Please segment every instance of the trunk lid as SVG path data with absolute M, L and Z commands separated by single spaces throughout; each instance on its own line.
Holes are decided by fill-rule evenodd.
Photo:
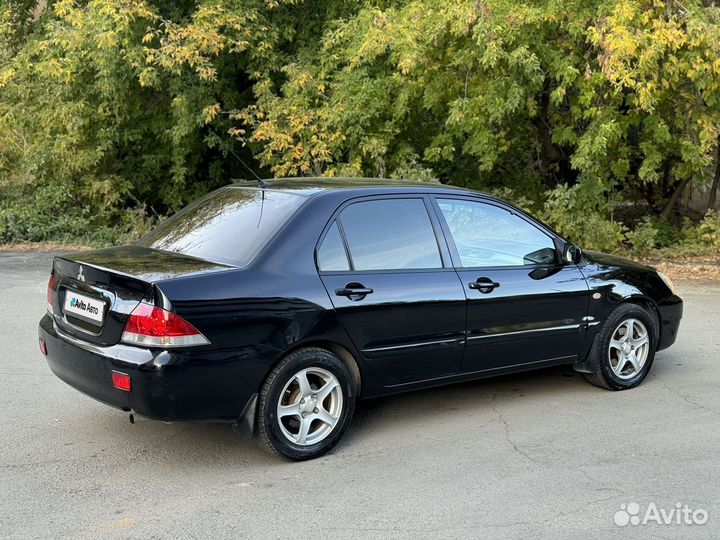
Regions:
M 53 318 L 62 331 L 76 338 L 99 345 L 113 345 L 119 341 L 128 317 L 142 300 L 154 304 L 156 292 L 154 284 L 159 281 L 195 274 L 225 270 L 233 267 L 180 254 L 132 245 L 57 256 L 54 260 L 53 272 L 57 281 L 52 296 Z

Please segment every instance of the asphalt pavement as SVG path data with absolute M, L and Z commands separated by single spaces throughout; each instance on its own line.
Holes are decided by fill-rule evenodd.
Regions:
M 142 419 L 131 425 L 126 414 L 104 406 L 68 387 L 51 373 L 37 347 L 37 323 L 44 312 L 51 253 L 0 253 L 0 538 L 311 538 L 719 538 L 720 530 L 720 284 L 679 284 L 678 291 L 685 301 L 685 314 L 677 344 L 658 354 L 650 375 L 640 387 L 620 393 L 593 388 L 581 375 L 564 368 L 462 384 L 363 402 L 343 441 L 330 454 L 311 462 L 293 463 L 265 453 L 226 425 L 191 423 L 166 424 Z M 676 522 L 676 513 L 688 508 L 691 524 Z

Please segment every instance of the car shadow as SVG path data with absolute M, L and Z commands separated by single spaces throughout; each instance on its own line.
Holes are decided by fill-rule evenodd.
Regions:
M 569 393 L 608 392 L 591 385 L 569 366 L 559 366 L 539 370 L 460 383 L 365 400 L 358 402 L 354 418 L 340 445 L 328 455 L 338 454 L 369 437 L 392 437 L 401 423 L 406 430 L 419 431 L 429 423 L 440 425 L 456 418 L 459 410 L 468 415 L 486 413 L 489 408 L 499 409 L 522 398 L 535 401 L 539 405 Z M 229 424 L 187 422 L 168 424 L 138 417 L 135 424 L 119 419 L 116 411 L 108 411 L 100 417 L 86 418 L 86 425 L 101 422 L 105 431 L 111 417 L 113 444 L 117 444 L 119 435 L 127 446 L 136 449 L 130 454 L 141 458 L 145 455 L 151 456 L 155 466 L 165 464 L 172 468 L 179 462 L 195 466 L 257 467 L 288 462 L 261 449 L 252 438 L 245 437 Z M 658 362 L 646 383 L 651 382 L 654 376 L 668 374 L 677 368 L 675 360 L 668 358 L 666 362 Z
M 122 446 L 121 453 L 131 459 L 140 461 L 151 456 L 155 466 L 176 466 L 178 462 L 200 467 L 204 464 L 215 466 L 223 464 L 235 467 L 277 464 L 285 461 L 262 450 L 253 439 L 246 436 L 229 424 L 190 422 L 166 423 L 135 416 L 135 424 L 130 424 L 129 415 L 99 405 L 73 419 L 92 432 L 96 441 L 103 446 Z M 581 374 L 574 372 L 570 367 L 562 366 L 528 373 L 516 374 L 426 389 L 358 402 L 354 418 L 340 444 L 331 454 L 341 452 L 356 440 L 372 435 L 391 437 L 399 422 L 442 422 L 445 416 L 448 420 L 459 411 L 487 407 L 490 400 L 496 400 L 496 405 L 514 397 L 532 396 L 533 398 L 587 385 Z
M 580 372 L 575 372 L 569 364 L 536 370 L 470 381 L 360 401 L 357 406 L 354 420 L 343 440 L 345 444 L 369 436 L 388 434 L 401 422 L 411 430 L 420 429 L 429 422 L 449 421 L 461 411 L 468 414 L 485 412 L 488 407 L 501 408 L 522 398 L 535 401 L 537 405 L 559 399 L 573 400 L 572 394 L 584 395 L 608 393 L 608 390 L 591 385 Z M 673 372 L 681 368 L 682 364 L 673 354 L 662 353 L 656 358 L 648 377 L 640 387 L 647 386 L 655 380 L 661 384 L 662 376 L 671 377 Z
M 491 402 L 493 406 L 501 406 L 505 403 L 518 398 L 537 399 L 541 401 L 542 397 L 568 391 L 579 391 L 587 388 L 588 384 L 581 373 L 575 371 L 569 366 L 557 366 L 533 371 L 506 375 L 423 389 L 400 394 L 360 401 L 357 406 L 355 416 L 348 433 L 345 437 L 346 441 L 386 431 L 391 432 L 395 423 L 402 420 L 411 429 L 414 422 L 419 428 L 428 422 L 443 422 L 444 418 L 450 421 L 460 410 L 468 412 L 487 407 Z

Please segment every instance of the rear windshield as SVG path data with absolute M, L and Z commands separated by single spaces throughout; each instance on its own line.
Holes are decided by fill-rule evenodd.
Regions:
M 159 225 L 138 241 L 139 245 L 160 250 L 179 253 L 215 262 L 228 263 L 242 267 L 247 265 L 305 200 L 303 196 L 264 189 L 244 188 L 233 187 L 220 190 L 209 195 L 190 205 Z

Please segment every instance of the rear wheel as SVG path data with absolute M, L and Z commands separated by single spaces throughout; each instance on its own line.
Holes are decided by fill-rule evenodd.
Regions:
M 642 308 L 633 304 L 622 304 L 611 313 L 600 332 L 590 354 L 595 355 L 597 368 L 595 373 L 586 375 L 587 380 L 597 386 L 614 390 L 627 389 L 639 385 L 646 376 L 653 362 L 657 340 L 658 331 L 652 317 Z
M 353 414 L 356 396 L 353 377 L 347 367 L 338 357 L 326 350 L 318 348 L 305 348 L 290 354 L 275 367 L 266 380 L 259 394 L 256 436 L 263 447 L 289 459 L 302 460 L 318 457 L 332 448 L 342 436 Z

